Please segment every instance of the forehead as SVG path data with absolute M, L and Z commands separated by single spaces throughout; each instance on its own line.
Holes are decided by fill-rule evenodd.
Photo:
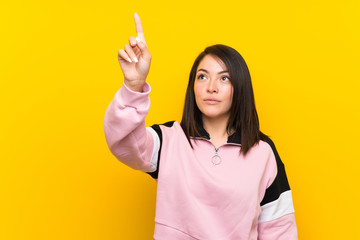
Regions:
M 228 70 L 226 66 L 222 61 L 222 60 L 217 57 L 213 55 L 208 54 L 202 59 L 198 66 L 197 71 L 200 69 L 204 69 L 210 72 L 213 71 L 215 72 L 226 71 Z

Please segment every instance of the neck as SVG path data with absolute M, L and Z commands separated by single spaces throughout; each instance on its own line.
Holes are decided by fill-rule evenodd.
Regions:
M 222 118 L 212 119 L 210 119 L 205 116 L 202 117 L 203 125 L 204 129 L 209 133 L 210 137 L 210 138 L 212 142 L 216 148 L 225 143 L 226 143 L 229 135 L 226 130 L 227 125 L 228 121 L 228 117 L 226 116 Z

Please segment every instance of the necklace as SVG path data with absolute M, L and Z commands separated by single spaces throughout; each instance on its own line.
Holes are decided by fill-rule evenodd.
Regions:
M 219 165 L 222 161 L 221 157 L 218 155 L 218 152 L 219 148 L 215 148 L 215 154 L 212 158 L 211 160 L 214 166 Z

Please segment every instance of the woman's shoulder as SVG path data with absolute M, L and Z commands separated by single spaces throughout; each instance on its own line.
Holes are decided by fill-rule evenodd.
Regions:
M 269 136 L 265 135 L 264 135 L 260 141 L 261 142 L 262 142 L 267 145 L 272 149 L 276 149 L 275 146 L 274 142 L 273 141 Z
M 170 121 L 160 124 L 154 124 L 147 128 L 150 128 L 154 130 L 158 135 L 169 134 L 173 134 L 177 132 L 183 132 L 183 131 L 179 123 L 180 122 L 174 121 Z
M 272 153 L 274 156 L 276 160 L 277 164 L 282 164 L 282 163 L 281 159 L 277 150 L 274 142 L 270 137 L 265 135 L 263 139 L 259 141 L 259 144 L 263 145 L 263 146 L 268 148 Z
M 164 123 L 158 124 L 154 124 L 149 127 L 153 128 L 176 128 L 178 128 L 176 127 L 181 125 L 176 121 L 169 121 Z

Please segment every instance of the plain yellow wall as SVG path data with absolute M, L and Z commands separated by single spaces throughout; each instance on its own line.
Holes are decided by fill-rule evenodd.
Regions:
M 252 76 L 261 129 L 272 137 L 285 164 L 293 195 L 300 239 L 359 239 L 358 218 L 359 190 L 359 107 L 360 5 L 358 0 L 332 1 L 327 0 L 279 1 L 144 1 L 2 1 L 0 5 L 0 100 L 1 104 L 0 135 L 0 239 L 151 239 L 153 234 L 156 190 L 156 183 L 148 175 L 132 170 L 118 162 L 108 150 L 103 133 L 103 119 L 105 110 L 122 83 L 122 75 L 117 59 L 117 51 L 127 43 L 128 37 L 136 34 L 133 19 L 134 12 L 138 12 L 143 22 L 144 29 L 153 60 L 148 80 L 152 87 L 152 106 L 147 119 L 147 125 L 181 119 L 185 89 L 190 68 L 197 54 L 210 44 L 221 43 L 230 45 L 239 51 L 247 62 Z

